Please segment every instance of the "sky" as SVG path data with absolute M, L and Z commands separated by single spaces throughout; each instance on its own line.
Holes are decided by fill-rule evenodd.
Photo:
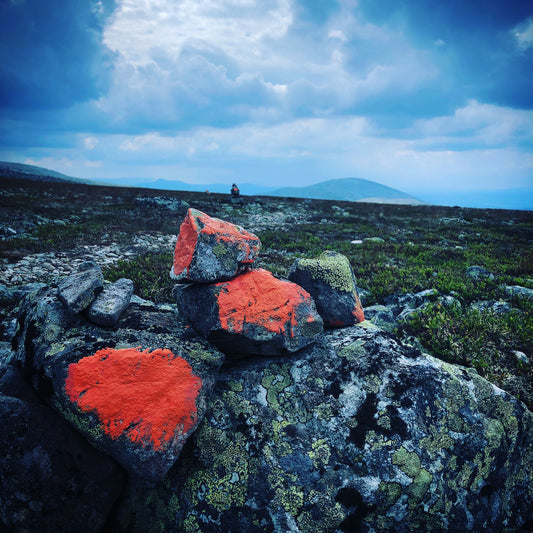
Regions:
M 118 178 L 177 179 L 191 183 L 246 182 L 275 187 L 305 185 L 329 179 L 352 177 L 369 179 L 421 197 L 452 192 L 533 188 L 533 3 L 529 0 L 165 0 L 0 0 L 0 160 L 38 165 L 77 177 L 111 179 Z

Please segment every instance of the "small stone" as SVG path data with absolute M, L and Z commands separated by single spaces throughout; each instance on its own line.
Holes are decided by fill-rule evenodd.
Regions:
M 64 304 L 72 313 L 76 314 L 89 307 L 96 297 L 102 290 L 104 281 L 102 272 L 100 268 L 96 263 L 91 261 L 82 263 L 79 267 L 78 272 L 72 274 L 60 281 L 58 288 L 58 295 L 60 299 Z
M 364 312 L 357 291 L 355 276 L 347 257 L 339 253 L 327 250 L 316 259 L 299 259 L 292 265 L 289 275 L 289 279 L 309 292 L 315 301 L 319 313 L 324 321 L 324 325 L 330 327 L 345 327 L 364 321 Z
M 122 313 L 129 305 L 133 291 L 133 280 L 122 278 L 116 282 L 106 287 L 98 296 L 90 306 L 89 315 L 90 320 L 99 325 L 104 326 L 114 326 L 118 321 Z
M 529 359 L 526 354 L 520 351 L 516 350 L 514 353 L 516 357 L 518 363 L 525 365 L 528 365 L 529 363 Z
M 494 279 L 494 275 L 489 271 L 483 267 L 475 265 L 467 268 L 466 271 L 466 275 L 477 281 L 484 279 L 490 279 L 490 280 Z

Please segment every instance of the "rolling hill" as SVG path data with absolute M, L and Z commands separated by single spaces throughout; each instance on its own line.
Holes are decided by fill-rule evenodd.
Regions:
M 343 179 L 336 179 L 320 182 L 312 185 L 301 187 L 287 187 L 268 192 L 270 196 L 277 196 L 348 201 L 419 205 L 425 203 L 420 200 L 408 194 L 393 188 L 369 180 L 357 178 L 345 178 Z
M 56 171 L 33 165 L 18 163 L 0 161 L 0 177 L 15 178 L 19 178 L 37 181 L 46 181 L 59 182 L 64 181 L 91 184 L 95 184 L 96 182 L 90 180 L 69 176 Z

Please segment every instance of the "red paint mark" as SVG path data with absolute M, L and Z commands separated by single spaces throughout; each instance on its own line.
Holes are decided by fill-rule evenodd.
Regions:
M 176 277 L 177 276 L 181 275 L 184 270 L 188 268 L 192 260 L 197 241 L 199 229 L 195 219 L 193 210 L 189 209 L 184 220 L 181 225 L 174 252 L 173 271 Z
M 197 419 L 196 399 L 202 384 L 201 379 L 192 372 L 192 368 L 186 360 L 173 354 L 170 350 L 158 349 L 151 352 L 133 348 L 121 349 L 105 348 L 88 357 L 83 358 L 78 362 L 69 365 L 65 389 L 71 401 L 76 403 L 83 412 L 95 412 L 101 421 L 103 431 L 114 440 L 124 433 L 132 442 L 140 443 L 144 446 L 151 442 L 154 449 L 159 450 L 178 433 L 184 434 L 193 427 Z
M 234 224 L 211 217 L 200 211 L 190 208 L 181 226 L 174 252 L 173 272 L 176 277 L 181 275 L 190 266 L 198 240 L 207 235 L 215 235 L 217 241 L 236 243 L 243 257 L 239 262 L 248 264 L 253 262 L 260 248 L 260 241 L 258 237 Z
M 352 312 L 352 313 L 355 317 L 358 323 L 364 321 L 365 319 L 364 315 L 364 311 L 359 297 L 356 291 L 355 293 L 356 303 L 355 307 Z
M 310 295 L 301 287 L 293 283 L 276 279 L 270 272 L 263 269 L 257 269 L 245 273 L 230 281 L 215 284 L 222 289 L 218 295 L 219 319 L 223 329 L 242 334 L 247 324 L 258 325 L 271 332 L 284 334 L 288 325 L 290 337 L 294 336 L 294 329 L 297 324 L 296 309 L 298 305 L 310 299 Z M 307 321 L 315 321 L 314 317 L 308 317 Z

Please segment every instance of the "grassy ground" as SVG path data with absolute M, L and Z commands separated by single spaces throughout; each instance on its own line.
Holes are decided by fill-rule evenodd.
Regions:
M 156 236 L 177 233 L 188 205 L 220 218 L 234 222 L 256 233 L 261 239 L 263 247 L 259 264 L 283 278 L 296 257 L 315 257 L 326 249 L 337 250 L 349 257 L 360 287 L 369 291 L 368 305 L 383 302 L 388 296 L 434 288 L 442 295 L 454 295 L 457 304 L 448 307 L 436 302 L 414 317 L 402 332 L 416 336 L 427 351 L 445 360 L 473 367 L 493 382 L 518 396 L 533 408 L 533 305 L 531 301 L 508 297 L 503 285 L 519 285 L 533 289 L 533 213 L 529 212 L 426 206 L 405 206 L 261 197 L 247 198 L 244 207 L 234 208 L 226 195 L 33 182 L 0 179 L 0 261 L 14 261 L 30 254 L 46 251 L 75 251 L 85 245 L 118 243 L 126 247 L 138 233 Z M 172 283 L 168 276 L 173 250 L 169 249 L 124 260 L 105 271 L 106 279 L 132 278 L 138 295 L 158 302 L 171 301 Z M 512 306 L 510 313 L 500 314 L 472 309 L 470 304 L 484 300 L 507 301 Z M 493 280 L 476 281 L 465 275 L 466 268 L 478 264 L 494 274 Z M 171 209 L 150 202 L 153 196 L 187 203 Z M 531 363 L 521 363 L 514 355 L 515 350 L 525 353 Z

